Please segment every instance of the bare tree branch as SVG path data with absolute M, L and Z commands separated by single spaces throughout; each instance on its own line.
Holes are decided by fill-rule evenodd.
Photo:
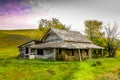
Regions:
M 105 27 L 105 29 L 107 36 L 107 48 L 109 53 L 109 57 L 114 57 L 115 53 L 116 49 L 117 51 L 118 44 L 118 40 L 117 39 L 120 33 L 118 30 L 118 26 L 115 22 L 112 28 L 111 27 L 109 23 L 107 27 Z

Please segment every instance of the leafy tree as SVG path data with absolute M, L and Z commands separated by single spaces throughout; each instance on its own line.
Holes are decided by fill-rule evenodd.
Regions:
M 118 49 L 119 45 L 119 40 L 117 39 L 119 36 L 120 32 L 118 30 L 118 26 L 115 22 L 112 28 L 109 24 L 107 25 L 109 26 L 105 27 L 106 32 L 107 40 L 106 40 L 108 52 L 109 52 L 109 57 L 114 57 L 117 49 Z
M 104 39 L 105 34 L 102 30 L 103 28 L 102 24 L 104 24 L 100 21 L 94 20 L 86 20 L 85 23 L 85 32 L 87 36 L 91 41 L 92 39 L 92 42 L 96 44 L 101 46 L 105 46 L 106 45 Z
M 70 27 L 68 27 L 60 22 L 57 18 L 53 18 L 49 20 L 45 19 L 41 19 L 39 23 L 39 27 L 40 31 L 41 29 L 52 28 L 56 28 L 68 30 Z

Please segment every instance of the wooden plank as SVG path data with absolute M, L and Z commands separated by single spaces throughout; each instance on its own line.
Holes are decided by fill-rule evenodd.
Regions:
M 35 49 L 35 59 L 37 56 L 37 49 Z
M 25 52 L 26 54 L 25 50 L 25 46 L 23 50 L 24 56 L 25 59 Z
M 80 62 L 82 60 L 81 57 L 80 49 L 78 49 L 79 58 Z
M 53 50 L 54 56 L 54 60 L 56 60 L 56 49 L 54 47 L 54 52 Z
M 46 37 L 45 42 L 54 42 L 61 41 L 61 40 L 57 34 L 53 32 L 52 32 Z
M 92 54 L 90 49 L 88 49 L 89 58 L 91 59 L 92 58 Z

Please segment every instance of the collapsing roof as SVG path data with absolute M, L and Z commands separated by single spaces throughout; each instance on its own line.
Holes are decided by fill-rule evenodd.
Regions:
M 70 41 L 74 42 L 78 42 L 89 43 L 93 43 L 89 40 L 79 32 L 75 31 L 59 30 L 61 29 L 50 28 L 42 39 L 41 41 L 44 39 L 46 39 L 44 38 L 48 36 L 46 36 L 47 34 L 48 33 L 52 31 L 57 34 L 58 37 L 59 35 L 59 39 L 60 38 L 64 41 L 72 42 Z
M 86 49 L 90 48 L 94 49 L 92 48 L 97 49 L 105 49 L 102 47 L 98 46 L 94 44 L 79 32 L 73 31 L 60 30 L 58 29 L 50 28 L 46 33 L 41 40 L 42 43 L 35 45 L 29 46 L 32 48 L 37 48 L 41 49 L 45 48 L 43 49 L 48 48 L 58 48 L 73 49 Z M 55 42 L 57 41 L 49 42 L 44 42 L 44 41 L 48 36 L 48 35 L 52 33 L 53 32 L 63 41 Z
M 42 41 L 36 40 L 31 40 L 29 41 L 24 43 L 18 46 L 18 48 L 27 44 L 32 43 L 30 42 L 35 42 L 40 43 Z
M 43 37 L 40 41 L 37 40 L 38 44 L 28 46 L 30 47 L 36 49 L 34 48 L 41 49 L 53 48 L 57 48 L 72 49 L 89 49 L 87 48 L 91 49 L 89 48 L 96 49 L 105 49 L 102 47 L 98 46 L 94 44 L 79 32 L 73 31 L 59 30 L 61 29 L 50 28 Z M 55 35 L 59 37 L 60 41 L 55 41 L 57 40 L 50 42 L 45 42 L 46 38 L 51 34 L 52 36 L 52 32 L 53 33 L 57 34 Z M 36 40 L 32 40 L 32 41 L 27 42 L 19 46 L 20 47 L 33 41 L 36 41 Z
M 85 43 L 81 43 L 67 42 L 53 42 L 49 43 L 41 43 L 37 45 L 33 45 L 29 47 L 34 48 L 42 49 L 45 48 L 43 49 L 52 48 L 58 48 L 71 49 L 86 49 L 90 48 L 94 49 L 92 48 L 97 49 L 105 49 L 102 47 L 98 46 L 94 44 Z

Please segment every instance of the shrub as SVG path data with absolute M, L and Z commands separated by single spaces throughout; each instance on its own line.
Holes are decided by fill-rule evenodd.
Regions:
M 91 65 L 94 67 L 103 65 L 102 64 L 102 62 L 100 61 L 96 61 Z

